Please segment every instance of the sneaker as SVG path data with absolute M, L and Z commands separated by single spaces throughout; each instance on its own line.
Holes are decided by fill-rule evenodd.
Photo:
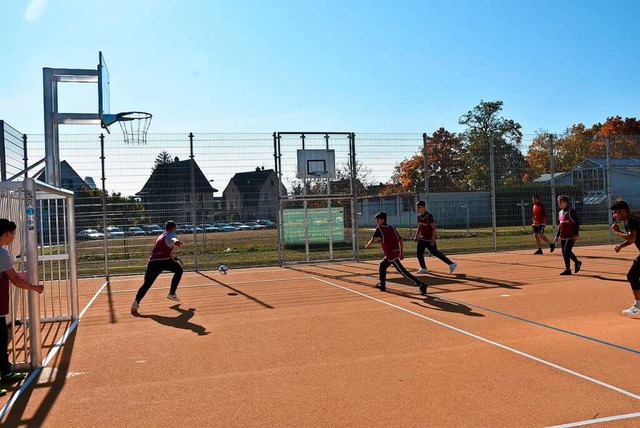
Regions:
M 543 250 L 540 248 L 539 248 L 532 254 L 536 255 L 540 255 L 543 254 Z
M 132 315 L 136 315 L 138 314 L 139 302 L 136 300 L 134 300 L 131 306 L 131 313 Z
M 170 292 L 167 296 L 168 299 L 175 301 L 180 301 L 180 300 L 176 294 L 171 294 Z
M 640 308 L 639 308 L 634 305 L 628 309 L 622 311 L 622 313 L 628 316 L 631 316 L 640 315 Z
M 25 372 L 11 372 L 10 374 L 6 375 L 2 375 L 1 379 L 1 383 L 7 384 L 14 383 L 18 382 L 25 379 L 27 377 L 27 373 Z
M 549 244 L 550 248 L 550 253 L 553 253 L 554 251 L 556 246 L 555 243 L 551 243 Z
M 564 270 L 564 271 L 559 274 L 561 275 L 570 275 L 573 273 L 569 270 Z
M 427 284 L 425 283 L 421 283 L 419 287 L 421 296 L 422 295 L 426 295 L 427 293 Z
M 453 263 L 449 265 L 450 271 L 450 273 L 454 273 L 454 271 L 455 271 L 457 267 L 457 263 Z
M 576 262 L 575 267 L 575 273 L 578 273 L 581 269 L 582 263 L 583 262 L 580 261 Z
M 386 286 L 381 284 L 379 281 L 375 286 L 375 288 L 377 288 L 381 291 L 386 291 Z
M 426 268 L 422 268 L 418 270 L 417 269 L 416 274 L 424 274 L 428 273 L 428 269 Z

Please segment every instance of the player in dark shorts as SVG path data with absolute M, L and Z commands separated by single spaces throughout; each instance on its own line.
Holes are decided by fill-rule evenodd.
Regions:
M 614 247 L 616 254 L 623 248 L 635 244 L 636 248 L 640 251 L 640 242 L 637 238 L 638 231 L 640 228 L 640 217 L 630 214 L 630 209 L 628 203 L 622 200 L 618 200 L 611 205 L 614 219 L 618 222 L 623 222 L 625 232 L 621 231 L 617 223 L 613 223 L 612 228 L 614 234 L 620 237 L 626 241 Z M 627 278 L 631 286 L 635 302 L 630 308 L 622 311 L 623 314 L 630 316 L 640 315 L 640 257 L 636 257 L 630 269 L 627 274 Z
M 555 244 L 544 235 L 544 232 L 547 220 L 546 211 L 544 205 L 540 200 L 540 196 L 535 194 L 532 198 L 533 207 L 532 208 L 533 213 L 532 222 L 532 227 L 536 242 L 537 250 L 533 253 L 537 255 L 544 253 L 541 247 L 541 240 L 549 244 L 551 254 L 555 248 Z
M 570 261 L 574 261 L 575 265 L 575 274 L 581 270 L 582 263 L 573 252 L 574 243 L 579 239 L 579 229 L 580 223 L 575 209 L 569 207 L 569 197 L 565 195 L 561 195 L 557 197 L 558 204 L 561 209 L 559 213 L 559 227 L 555 237 L 555 241 L 561 240 L 562 253 L 565 266 L 565 270 L 559 275 L 571 275 Z
M 426 210 L 426 203 L 423 201 L 418 201 L 416 204 L 418 212 L 417 218 L 418 222 L 418 228 L 414 239 L 417 243 L 417 257 L 421 268 L 415 273 L 423 274 L 428 272 L 424 258 L 425 250 L 427 250 L 433 255 L 448 265 L 451 273 L 455 271 L 457 264 L 453 262 L 446 256 L 438 250 L 436 242 L 436 224 L 432 214 Z
M 388 267 L 393 265 L 399 273 L 419 287 L 421 294 L 425 295 L 427 292 L 427 284 L 421 281 L 406 270 L 400 261 L 404 258 L 403 249 L 403 242 L 402 238 L 394 227 L 386 223 L 387 215 L 384 211 L 376 213 L 375 218 L 378 225 L 370 241 L 366 244 L 365 248 L 369 249 L 376 240 L 380 241 L 384 254 L 384 258 L 380 261 L 379 268 L 379 276 L 380 282 L 375 286 L 382 291 L 386 291 L 386 275 Z

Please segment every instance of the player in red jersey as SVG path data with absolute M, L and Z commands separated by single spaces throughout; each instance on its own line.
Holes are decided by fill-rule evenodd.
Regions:
M 386 291 L 386 273 L 389 266 L 392 264 L 399 273 L 419 287 L 421 294 L 425 295 L 427 292 L 427 285 L 408 272 L 401 262 L 404 258 L 403 249 L 403 242 L 402 238 L 394 227 L 386 223 L 387 215 L 384 211 L 376 213 L 375 218 L 378 225 L 372 237 L 365 247 L 368 250 L 377 239 L 381 243 L 384 254 L 384 258 L 380 261 L 379 268 L 379 273 L 380 283 L 375 286 L 382 291 Z
M 532 200 L 533 205 L 532 210 L 533 210 L 532 227 L 536 242 L 537 249 L 533 254 L 543 254 L 543 251 L 541 247 L 541 240 L 549 244 L 550 248 L 550 253 L 554 251 L 556 245 L 548 239 L 544 234 L 547 218 L 545 208 L 541 201 L 539 195 L 533 195 Z
M 636 248 L 640 251 L 640 242 L 637 235 L 640 228 L 640 217 L 631 214 L 628 203 L 622 200 L 616 200 L 611 207 L 616 222 L 623 222 L 625 231 L 621 231 L 617 223 L 612 224 L 612 230 L 615 235 L 626 241 L 614 247 L 614 250 L 617 254 L 622 248 L 636 244 Z M 635 304 L 628 309 L 622 311 L 623 315 L 634 316 L 640 315 L 640 257 L 636 257 L 630 269 L 627 274 L 627 279 L 631 286 L 635 301 Z
M 561 209 L 559 213 L 559 227 L 555 237 L 555 242 L 561 239 L 562 252 L 565 265 L 565 270 L 559 275 L 571 275 L 570 262 L 572 259 L 575 264 L 575 274 L 581 270 L 582 263 L 573 252 L 573 247 L 575 243 L 579 238 L 579 220 L 575 209 L 569 207 L 569 197 L 565 195 L 561 195 L 557 197 L 558 204 Z
M 176 235 L 177 224 L 173 221 L 167 221 L 165 225 L 165 232 L 160 235 L 156 240 L 150 255 L 146 270 L 143 284 L 138 291 L 131 307 L 131 313 L 136 316 L 141 301 L 159 275 L 164 271 L 168 271 L 173 272 L 169 294 L 167 296 L 168 299 L 176 301 L 180 300 L 175 294 L 183 273 L 183 268 L 179 259 L 172 254 L 174 247 L 179 247 L 183 245 Z
M 417 243 L 417 257 L 421 268 L 415 273 L 423 274 L 428 272 L 424 258 L 425 250 L 427 250 L 433 255 L 448 265 L 451 273 L 455 271 L 457 264 L 453 262 L 446 256 L 438 250 L 436 242 L 436 224 L 432 214 L 426 210 L 426 203 L 423 201 L 418 201 L 416 204 L 418 212 L 417 221 L 418 219 L 418 228 L 414 239 Z

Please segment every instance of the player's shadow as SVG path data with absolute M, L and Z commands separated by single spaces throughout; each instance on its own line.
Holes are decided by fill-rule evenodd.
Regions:
M 170 307 L 170 309 L 177 311 L 178 315 L 174 317 L 151 314 L 147 315 L 137 313 L 139 314 L 134 315 L 140 318 L 146 318 L 154 320 L 160 324 L 179 329 L 190 330 L 201 336 L 207 335 L 211 332 L 207 332 L 205 327 L 191 322 L 189 321 L 195 314 L 195 308 L 190 308 L 187 310 L 180 308 L 180 304 L 175 305 Z
M 411 303 L 424 308 L 429 309 L 448 312 L 457 313 L 467 316 L 478 317 L 484 317 L 485 315 L 477 312 L 473 312 L 473 309 L 470 307 L 461 303 L 442 299 L 438 297 L 427 295 L 422 301 L 428 305 L 421 304 L 417 302 L 411 302 Z

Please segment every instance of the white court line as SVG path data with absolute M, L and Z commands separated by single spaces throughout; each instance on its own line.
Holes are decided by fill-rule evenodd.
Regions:
M 613 416 L 594 419 L 571 423 L 552 426 L 547 428 L 567 428 L 583 426 L 596 424 L 606 422 L 640 417 L 640 412 L 636 412 L 638 413 L 633 413 L 617 415 Z
M 80 320 L 98 296 L 109 282 L 105 282 L 88 303 L 79 315 L 79 318 L 72 323 L 67 329 L 63 335 L 53 347 L 47 356 L 43 360 L 40 368 L 35 369 L 28 377 L 19 388 L 11 397 L 11 398 L 0 411 L 0 422 L 13 405 L 24 392 L 29 385 L 38 375 L 42 368 L 46 367 L 50 361 L 54 358 L 58 351 L 64 344 L 68 338 L 77 326 Z
M 548 366 L 580 378 L 638 400 L 640 400 L 640 396 L 612 385 L 606 383 L 569 369 L 534 356 L 502 344 L 445 323 L 391 303 L 337 284 L 335 284 L 320 278 L 312 277 L 314 279 L 343 290 L 356 294 L 402 311 L 426 320 L 441 326 L 463 334 L 484 342 Z

